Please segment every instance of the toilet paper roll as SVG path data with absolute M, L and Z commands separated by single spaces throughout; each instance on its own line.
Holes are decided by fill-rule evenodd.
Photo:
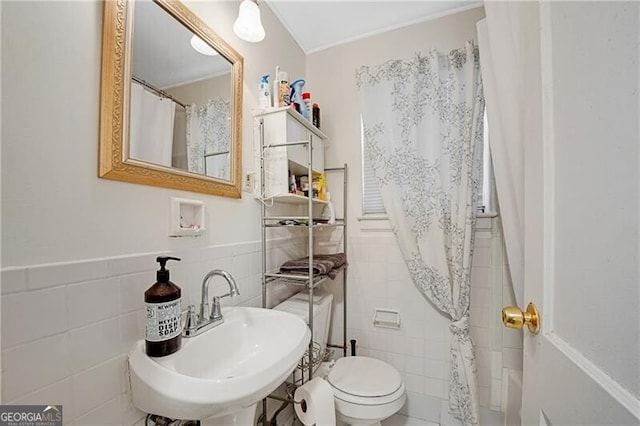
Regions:
M 323 379 L 317 377 L 303 385 L 296 390 L 294 396 L 295 404 L 295 412 L 302 423 L 306 426 L 316 425 L 317 426 L 335 426 L 336 422 L 333 392 L 330 385 Z

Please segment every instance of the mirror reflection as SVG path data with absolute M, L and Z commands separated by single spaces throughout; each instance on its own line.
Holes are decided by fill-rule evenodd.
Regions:
M 232 179 L 232 64 L 208 44 L 154 2 L 147 0 L 137 0 L 134 6 L 133 37 L 132 50 L 128 158 L 158 165 L 175 168 L 228 181 Z
M 124 0 L 104 2 L 100 110 L 99 177 L 127 182 L 235 198 L 241 198 L 241 169 L 243 57 L 179 0 Z

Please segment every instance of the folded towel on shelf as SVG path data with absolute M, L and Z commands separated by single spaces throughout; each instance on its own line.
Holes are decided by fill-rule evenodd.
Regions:
M 297 275 L 307 275 L 309 270 L 309 258 L 304 258 L 302 259 L 290 260 L 284 263 L 280 268 L 280 272 L 283 273 Z M 333 262 L 324 260 L 316 259 L 314 256 L 313 265 L 313 271 L 314 275 L 328 275 L 332 278 L 335 278 L 335 272 L 331 274 L 334 268 Z
M 327 275 L 334 280 L 337 275 L 337 269 L 346 263 L 346 258 L 344 253 L 336 253 L 338 254 L 322 255 L 314 255 L 312 264 L 314 275 Z M 298 275 L 307 275 L 309 270 L 309 257 L 286 261 L 280 268 L 280 272 L 282 273 Z
M 345 264 L 346 262 L 346 257 L 344 253 L 336 253 L 334 254 L 322 254 L 314 255 L 314 260 L 319 259 L 333 262 L 334 266 L 334 268 L 338 268 Z

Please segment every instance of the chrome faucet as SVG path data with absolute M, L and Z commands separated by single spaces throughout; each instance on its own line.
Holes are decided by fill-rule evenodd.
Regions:
M 200 313 L 198 317 L 196 313 L 195 305 L 189 305 L 188 310 L 186 323 L 183 332 L 183 337 L 192 337 L 218 325 L 225 322 L 221 312 L 220 299 L 228 296 L 233 297 L 240 294 L 234 279 L 229 273 L 223 270 L 216 269 L 207 273 L 203 279 L 201 296 Z M 215 276 L 221 276 L 226 280 L 229 286 L 229 293 L 219 296 L 214 296 L 212 300 L 212 310 L 209 309 L 208 296 L 208 287 L 211 280 Z

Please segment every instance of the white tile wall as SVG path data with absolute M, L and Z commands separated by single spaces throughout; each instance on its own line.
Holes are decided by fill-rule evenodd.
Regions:
M 441 412 L 441 400 L 433 397 L 427 396 L 422 393 L 407 392 L 407 401 L 404 406 L 398 413 L 411 417 L 437 423 L 440 424 Z
M 170 254 L 183 258 L 182 262 L 168 263 L 171 279 L 182 288 L 183 308 L 200 302 L 202 278 L 211 269 L 226 269 L 237 279 L 241 294 L 233 299 L 222 299 L 228 304 L 261 306 L 261 245 L 258 241 L 171 253 L 143 254 L 88 261 L 4 269 L 1 273 L 2 285 L 2 404 L 62 404 L 65 424 L 89 425 L 94 424 L 133 425 L 146 415 L 131 405 L 126 372 L 126 356 L 133 344 L 144 336 L 143 292 L 155 282 L 156 256 Z M 298 237 L 284 236 L 269 242 L 269 269 L 275 268 L 286 259 L 304 254 L 306 246 Z M 295 291 L 287 287 L 270 290 L 270 305 L 275 305 Z M 211 282 L 210 295 L 228 290 L 224 280 Z
M 446 424 L 450 416 L 444 413 L 448 396 L 450 334 L 448 330 L 448 319 L 436 310 L 413 285 L 393 235 L 389 233 L 371 232 L 349 239 L 349 249 L 348 338 L 358 340 L 358 354 L 371 356 L 388 362 L 398 369 L 405 379 L 409 400 L 402 413 L 414 418 Z M 491 393 L 499 393 L 501 383 L 492 383 L 502 377 L 493 378 L 491 365 L 494 333 L 503 333 L 492 324 L 493 311 L 500 308 L 494 301 L 495 275 L 502 277 L 505 262 L 501 253 L 494 250 L 496 244 L 503 245 L 496 218 L 479 221 L 479 228 L 476 234 L 471 282 L 472 290 L 470 314 L 471 334 L 476 348 L 480 402 L 485 413 L 484 417 L 491 416 Z M 373 312 L 376 307 L 401 310 L 401 326 L 398 331 L 374 327 L 372 323 Z M 322 242 L 326 248 L 331 237 Z
M 80 372 L 120 354 L 122 350 L 122 345 L 112 343 L 120 341 L 120 330 L 118 317 L 106 320 L 83 327 L 69 330 L 72 361 L 72 371 L 76 373 Z
M 74 403 L 71 379 L 65 379 L 52 385 L 43 387 L 32 393 L 24 396 L 13 401 L 12 403 L 24 405 L 35 404 L 40 404 L 41 401 L 50 401 L 50 405 L 63 405 L 63 424 L 70 424 L 74 418 Z
M 68 332 L 47 337 L 28 343 L 2 350 L 2 391 L 3 403 L 11 401 L 46 386 L 69 377 L 71 373 L 71 358 L 70 341 Z M 4 317 L 3 322 L 12 322 L 11 319 Z
M 11 347 L 65 331 L 68 327 L 66 315 L 59 315 L 60 311 L 64 312 L 67 308 L 67 302 L 64 287 L 12 294 L 2 297 L 2 314 L 4 318 L 11 318 L 11 322 L 2 320 L 2 347 Z
M 27 290 L 27 270 L 24 268 L 7 268 L 2 270 L 1 276 L 2 288 L 2 294 L 9 294 L 18 292 L 22 292 Z
M 84 282 L 110 276 L 111 266 L 109 262 L 105 262 L 101 260 L 89 260 L 91 261 L 71 262 L 33 266 L 27 269 L 28 275 L 28 288 L 32 290 L 50 287 L 77 282 Z
M 141 254 L 91 261 L 6 269 L 2 271 L 2 403 L 63 404 L 66 423 L 89 424 L 103 422 L 130 425 L 140 421 L 145 415 L 131 405 L 125 371 L 126 355 L 133 343 L 144 337 L 143 293 L 155 280 L 156 254 Z M 449 335 L 447 318 L 430 305 L 412 283 L 393 236 L 375 232 L 349 240 L 348 338 L 358 340 L 357 352 L 389 362 L 403 374 L 407 388 L 408 402 L 400 413 L 426 421 L 441 422 L 448 419 L 446 412 L 449 371 Z M 498 331 L 506 349 L 496 359 L 495 328 L 491 323 L 495 276 L 506 277 L 503 259 L 497 259 L 490 234 L 484 231 L 476 239 L 472 275 L 471 331 L 476 347 L 481 404 L 486 409 L 499 392 L 502 376 L 493 374 L 492 366 L 516 368 L 521 366 L 522 338 Z M 170 253 L 184 260 L 170 265 L 171 279 L 182 287 L 183 305 L 199 303 L 202 279 L 209 270 L 216 268 L 229 270 L 237 280 L 242 295 L 234 299 L 224 299 L 225 303 L 252 306 L 261 306 L 261 243 L 249 242 Z M 268 243 L 267 269 L 275 269 L 286 260 L 306 253 L 304 238 L 292 234 L 279 236 Z M 401 326 L 399 330 L 377 328 L 371 323 L 375 307 L 401 310 Z M 268 306 L 274 306 L 296 290 L 274 286 L 269 291 Z M 331 341 L 341 342 L 341 310 L 336 308 Z M 212 282 L 210 293 L 226 291 L 226 283 Z M 504 299 L 508 300 L 510 282 L 504 281 Z M 335 238 L 329 232 L 326 239 Z
M 496 338 L 501 341 L 501 356 L 502 368 L 512 370 L 518 371 L 521 377 L 523 365 L 523 330 L 518 330 L 510 329 L 501 326 L 500 320 L 496 318 Z M 502 306 L 517 306 L 506 255 L 503 255 L 502 270 L 496 269 L 496 275 L 500 275 L 502 283 Z M 500 405 L 505 407 L 506 401 L 502 401 L 503 392 L 492 389 L 492 406 Z M 496 369 L 493 373 L 493 379 L 492 384 L 497 387 L 499 384 L 502 388 L 510 383 L 502 383 L 503 378 L 500 371 Z M 501 247 L 502 253 L 507 253 L 503 243 Z M 500 394 L 501 398 L 497 398 L 498 394 Z
M 72 376 L 75 415 L 78 417 L 85 414 L 125 392 L 125 375 L 126 355 L 121 355 L 90 368 Z
M 80 327 L 98 321 L 115 317 L 119 314 L 117 283 L 116 277 L 107 279 L 76 284 L 66 286 L 68 315 L 69 328 Z M 151 284 L 155 281 L 151 279 Z
M 124 417 L 122 397 L 118 395 L 107 402 L 90 411 L 84 415 L 77 418 L 74 424 L 88 426 L 98 426 L 117 425 L 121 423 Z

